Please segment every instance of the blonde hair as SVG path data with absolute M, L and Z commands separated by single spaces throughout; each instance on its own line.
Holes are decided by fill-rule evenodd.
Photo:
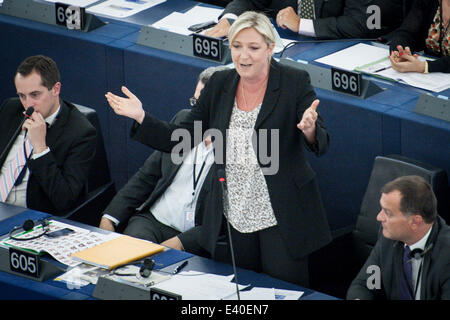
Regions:
M 272 45 L 275 41 L 275 35 L 272 24 L 268 18 L 263 14 L 252 11 L 247 11 L 240 15 L 236 21 L 232 24 L 229 30 L 228 37 L 230 45 L 238 33 L 244 29 L 251 28 L 255 29 L 261 35 L 268 46 Z

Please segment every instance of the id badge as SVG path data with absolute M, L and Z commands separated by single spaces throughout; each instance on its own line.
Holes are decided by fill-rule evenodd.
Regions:
M 195 225 L 195 215 L 193 210 L 188 210 L 186 211 L 185 212 L 184 227 L 184 231 L 188 230 L 194 227 Z

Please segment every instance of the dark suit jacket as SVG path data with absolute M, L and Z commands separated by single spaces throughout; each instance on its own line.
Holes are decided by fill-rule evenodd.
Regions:
M 315 179 L 315 174 L 306 158 L 305 147 L 319 155 L 325 153 L 329 144 L 329 137 L 320 117 L 316 123 L 316 135 L 317 145 L 309 146 L 303 134 L 296 126 L 305 111 L 316 98 L 307 73 L 278 63 L 272 59 L 269 75 L 268 84 L 263 103 L 255 124 L 256 138 L 259 141 L 262 128 L 268 132 L 272 129 L 279 129 L 279 171 L 275 174 L 265 176 L 271 202 L 284 241 L 293 258 L 300 258 L 328 243 L 331 238 L 325 212 Z M 222 136 L 214 139 L 214 149 L 217 157 L 220 147 L 217 141 L 224 136 L 222 160 L 226 159 L 226 130 L 229 124 L 239 78 L 235 68 L 214 73 L 202 92 L 198 102 L 181 126 L 189 129 L 194 138 L 194 121 L 201 121 L 203 131 L 212 128 L 219 130 Z M 208 251 L 213 254 L 216 241 L 221 228 L 223 207 L 221 187 L 216 179 L 211 179 L 210 197 L 205 199 L 203 220 L 198 242 Z M 156 149 L 168 152 L 178 143 L 170 141 L 172 132 L 179 127 L 159 120 L 147 113 L 141 126 L 135 125 L 132 130 L 133 138 Z M 216 157 L 216 163 L 210 168 L 210 174 L 214 173 L 213 177 L 217 177 L 216 170 L 226 167 L 224 162 L 218 163 Z M 256 152 L 259 164 L 263 169 L 270 166 L 260 159 L 259 152 Z M 269 140 L 267 154 L 274 154 Z
M 96 139 L 96 131 L 84 115 L 80 113 L 76 107 L 69 103 L 61 100 L 61 108 L 53 125 L 47 129 L 46 142 L 51 152 L 35 160 L 29 160 L 30 175 L 27 188 L 27 207 L 33 209 L 57 215 L 62 214 L 70 210 L 86 192 L 87 178 L 92 159 L 95 153 Z M 18 98 L 12 98 L 5 101 L 0 108 L 0 150 L 3 151 L 23 118 L 23 106 Z M 8 153 L 0 161 L 2 167 Z
M 387 37 L 386 39 L 390 40 L 390 50 L 396 50 L 397 45 L 408 46 L 414 51 L 420 51 L 425 50 L 426 54 L 435 55 L 437 54 L 425 47 L 425 40 L 428 36 L 428 32 L 438 8 L 438 0 L 417 0 L 414 1 L 410 11 L 405 20 L 400 27 Z M 443 72 L 450 73 L 450 56 L 443 57 L 440 55 L 441 59 L 437 59 L 434 61 L 428 61 L 429 72 Z
M 314 3 L 316 15 L 314 22 L 314 26 L 316 37 L 321 38 L 337 39 L 342 38 L 361 38 L 376 37 L 391 31 L 400 25 L 402 16 L 402 0 L 315 0 Z M 298 0 L 234 0 L 225 7 L 224 13 L 232 13 L 239 15 L 246 11 L 257 11 L 265 13 L 274 19 L 279 11 L 289 6 L 293 8 L 297 12 Z M 377 30 L 369 30 L 367 26 L 367 19 L 373 14 L 365 12 L 370 5 L 378 5 L 381 10 L 381 29 Z
M 385 238 L 380 231 L 379 238 L 368 259 L 357 276 L 353 281 L 347 292 L 347 299 L 383 299 L 394 300 L 399 299 L 399 280 L 403 276 L 402 261 L 403 243 L 399 241 L 395 241 Z M 450 299 L 450 228 L 439 215 L 434 224 L 426 245 L 427 248 L 433 242 L 431 250 L 425 254 L 423 261 L 421 283 L 421 291 L 420 296 L 421 300 L 433 300 Z M 367 268 L 372 265 L 380 266 L 381 276 L 381 289 L 375 289 L 369 290 L 366 285 L 367 278 L 373 274 L 366 272 Z
M 171 154 L 158 151 L 154 151 L 137 172 L 117 194 L 105 210 L 104 213 L 112 216 L 122 223 L 126 223 L 132 215 L 142 212 L 147 212 L 150 208 L 168 188 L 174 179 L 181 165 L 175 165 L 171 159 Z M 202 203 L 209 191 L 209 184 L 205 182 L 211 177 L 207 176 L 200 192 L 196 207 L 195 221 L 196 229 L 200 225 L 202 218 Z M 194 243 L 190 243 L 191 238 L 184 238 L 181 234 L 179 236 L 185 250 L 191 252 L 197 252 L 198 245 L 193 238 Z M 172 122 L 178 124 L 187 117 L 190 110 L 184 109 L 177 113 Z

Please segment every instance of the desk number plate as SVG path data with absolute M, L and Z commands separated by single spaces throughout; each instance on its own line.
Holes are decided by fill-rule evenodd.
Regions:
M 164 290 L 155 288 L 151 288 L 150 291 L 150 300 L 182 300 L 182 296 L 177 294 L 172 293 Z
M 56 24 L 64 26 L 71 30 L 81 30 L 84 28 L 85 8 L 81 8 L 76 6 L 60 3 L 55 3 L 56 19 Z
M 20 273 L 34 278 L 39 278 L 39 256 L 33 253 L 13 248 L 9 248 L 10 270 L 14 272 Z
M 207 59 L 217 61 L 222 61 L 222 52 L 223 40 L 221 39 L 206 36 L 198 34 L 193 34 L 193 55 Z
M 338 91 L 357 96 L 361 96 L 361 83 L 362 81 L 360 73 L 344 70 L 333 68 L 331 68 L 332 89 Z

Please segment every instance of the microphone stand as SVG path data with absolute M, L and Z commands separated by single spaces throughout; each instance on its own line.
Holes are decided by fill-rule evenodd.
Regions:
M 240 295 L 238 285 L 238 280 L 236 268 L 234 251 L 233 246 L 231 234 L 231 230 L 230 223 L 228 217 L 228 216 L 225 212 L 225 202 L 224 204 L 224 208 L 223 212 L 227 222 L 228 238 L 231 253 L 232 263 L 236 288 L 236 292 L 238 300 L 240 301 Z M 227 190 L 226 186 L 225 173 L 223 169 L 219 169 L 218 171 L 219 179 L 220 182 L 222 187 L 223 201 L 225 201 L 226 194 L 225 191 Z

